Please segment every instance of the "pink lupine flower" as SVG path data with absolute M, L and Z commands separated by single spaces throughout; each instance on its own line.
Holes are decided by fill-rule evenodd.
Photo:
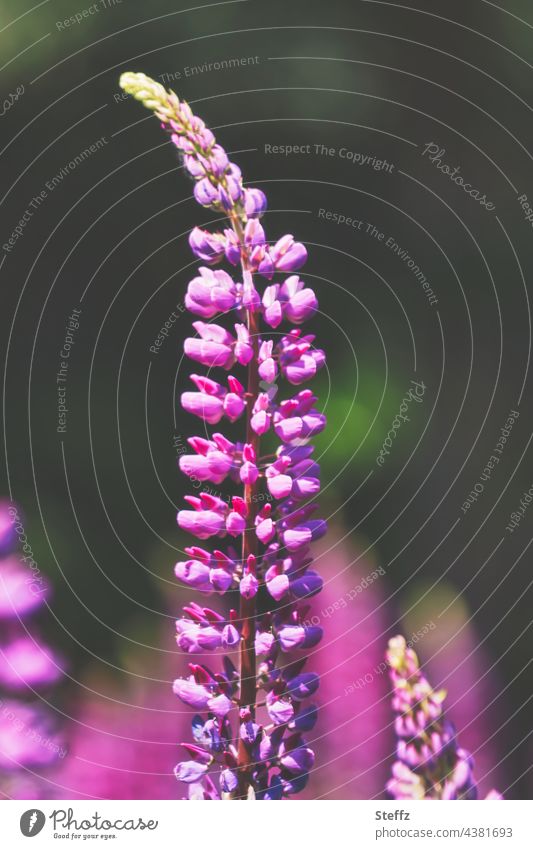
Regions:
M 208 440 L 197 437 L 192 437 L 188 441 L 192 448 L 197 452 L 193 455 L 182 455 L 179 459 L 179 467 L 183 473 L 200 481 L 208 480 L 214 483 L 220 483 L 225 479 L 232 469 L 236 468 L 236 455 L 239 447 L 231 443 L 220 434 L 213 434 L 213 440 Z
M 197 321 L 192 324 L 199 336 L 186 339 L 184 345 L 185 354 L 197 362 L 210 367 L 220 366 L 226 369 L 231 368 L 235 362 L 234 348 L 237 342 L 228 331 L 217 325 Z
M 174 693 L 186 704 L 196 709 L 201 710 L 206 709 L 211 698 L 210 691 L 204 685 L 196 683 L 194 679 L 178 679 L 174 682 L 173 689 Z
M 196 536 L 200 539 L 206 539 L 215 535 L 224 535 L 226 528 L 225 517 L 224 512 L 220 509 L 202 509 L 202 506 L 206 503 L 206 499 L 195 499 L 191 496 L 187 499 L 195 509 L 193 510 L 181 510 L 178 514 L 178 523 L 182 529 L 188 531 Z
M 189 549 L 190 560 L 176 564 L 176 577 L 205 593 L 239 586 L 240 612 L 228 621 L 207 609 L 189 605 L 178 623 L 178 644 L 187 654 L 239 645 L 240 669 L 238 673 L 227 656 L 223 659 L 224 672 L 213 674 L 206 667 L 190 665 L 191 677 L 174 681 L 175 695 L 208 716 L 193 720 L 193 734 L 207 756 L 180 763 L 175 774 L 189 786 L 189 798 L 217 798 L 212 772 L 217 769 L 221 797 L 274 800 L 297 793 L 305 787 L 315 757 L 301 734 L 313 727 L 317 712 L 306 712 L 305 700 L 315 693 L 320 682 L 317 674 L 303 671 L 305 658 L 279 668 L 279 652 L 315 647 L 323 632 L 304 623 L 306 608 L 299 600 L 320 590 L 321 580 L 307 569 L 312 562 L 308 545 L 325 534 L 325 521 L 311 518 L 316 506 L 304 504 L 308 496 L 319 494 L 319 470 L 308 452 L 291 453 L 325 426 L 325 417 L 314 408 L 316 398 L 304 390 L 295 398 L 276 402 L 277 391 L 261 391 L 260 380 L 270 384 L 281 374 L 291 385 L 300 385 L 312 378 L 325 362 L 324 352 L 314 347 L 314 337 L 289 328 L 273 340 L 267 333 L 284 322 L 299 324 L 313 317 L 317 309 L 316 297 L 295 274 L 259 292 L 254 288 L 254 272 L 267 278 L 300 269 L 307 257 L 306 247 L 287 234 L 270 244 L 258 219 L 267 206 L 261 190 L 244 188 L 240 170 L 229 158 L 202 121 L 174 93 L 142 74 L 123 74 L 120 85 L 156 114 L 181 154 L 185 168 L 195 181 L 195 200 L 229 219 L 223 235 L 193 229 L 189 241 L 197 257 L 214 265 L 225 256 L 231 265 L 240 265 L 241 282 L 234 283 L 226 272 L 202 268 L 189 285 L 185 304 L 192 313 L 206 319 L 230 312 L 231 327 L 199 321 L 192 323 L 197 335 L 184 340 L 185 355 L 210 369 L 247 367 L 247 391 L 229 386 L 234 396 L 229 404 L 224 388 L 211 379 L 194 378 L 200 397 L 184 393 L 183 406 L 209 424 L 244 414 L 246 421 L 246 443 L 221 444 L 219 435 L 189 441 L 196 454 L 181 456 L 180 467 L 189 477 L 219 483 L 228 478 L 243 487 L 243 495 L 233 496 L 230 503 L 205 492 L 185 498 L 192 509 L 178 512 L 178 526 L 203 540 L 215 536 L 243 537 L 241 556 L 226 564 L 218 554 Z M 283 444 L 270 464 L 261 456 L 261 437 L 272 426 Z M 286 596 L 291 599 L 291 610 L 259 617 L 257 603 Z M 258 698 L 265 700 L 276 727 L 270 732 L 256 721 Z M 238 731 L 232 732 L 228 714 L 238 707 Z M 262 505 L 266 485 L 277 501 Z M 256 647 L 262 658 L 259 678 L 255 655 Z M 266 692 L 264 697 L 257 696 L 258 685 Z M 297 726 L 299 715 L 308 717 Z
M 298 276 L 291 276 L 284 281 L 280 288 L 279 294 L 283 305 L 283 312 L 285 317 L 294 324 L 300 324 L 312 318 L 318 307 L 318 303 L 315 294 L 311 288 L 305 288 L 305 285 Z
M 264 213 L 267 207 L 267 200 L 265 195 L 260 189 L 244 189 L 244 203 L 246 216 L 251 219 Z
M 315 626 L 307 626 L 296 624 L 288 624 L 282 626 L 278 631 L 278 637 L 282 651 L 288 652 L 295 649 L 304 649 L 314 647 L 322 638 L 323 633 L 322 628 Z
M 248 365 L 254 356 L 254 351 L 248 328 L 244 325 L 235 325 L 237 340 L 235 346 L 235 355 L 238 362 L 242 365 Z
M 175 777 L 180 781 L 187 783 L 198 782 L 205 774 L 207 772 L 208 766 L 194 761 L 180 762 L 175 768 Z
M 185 298 L 185 305 L 189 311 L 204 318 L 211 318 L 219 313 L 231 310 L 237 302 L 237 289 L 231 277 L 223 270 L 214 270 L 200 266 L 199 270 L 200 276 L 193 279 L 189 284 Z
M 295 242 L 292 235 L 285 235 L 275 244 L 270 253 L 275 267 L 280 271 L 293 271 L 302 267 L 305 263 L 307 259 L 307 252 L 304 246 L 300 243 Z
M 283 284 L 275 284 L 266 288 L 263 298 L 264 317 L 266 322 L 272 327 L 277 328 L 284 318 L 295 324 L 300 324 L 309 319 L 315 314 L 318 304 L 315 294 L 311 289 L 305 288 L 305 284 L 296 274 L 285 280 Z
M 196 226 L 191 232 L 189 238 L 189 244 L 193 252 L 201 261 L 213 264 L 220 262 L 224 255 L 225 251 L 225 237 L 221 234 L 212 234 Z
M 283 321 L 283 312 L 281 304 L 277 297 L 279 289 L 279 285 L 274 285 L 266 288 L 262 299 L 264 318 L 268 325 L 275 328 Z
M 175 574 L 179 581 L 197 589 L 210 591 L 211 587 L 210 580 L 211 570 L 208 565 L 198 560 L 191 559 L 184 562 L 178 562 L 175 567 Z
M 243 461 L 240 470 L 240 479 L 245 484 L 254 485 L 259 476 L 259 470 L 256 464 L 256 456 L 254 447 L 248 443 L 243 446 L 242 457 Z
M 179 464 L 181 471 L 188 476 L 195 478 L 200 481 L 210 481 L 214 483 L 220 483 L 225 479 L 233 464 L 232 457 L 215 449 L 204 455 L 187 455 L 180 457 Z
M 202 375 L 192 374 L 190 378 L 197 388 L 198 392 L 186 392 L 182 394 L 181 399 L 182 405 L 187 411 L 199 416 L 209 423 L 214 424 L 220 420 L 224 414 L 232 421 L 236 420 L 242 413 L 245 407 L 244 398 L 244 387 L 233 375 L 227 377 L 228 389 L 212 379 Z
M 292 385 L 299 385 L 314 377 L 316 373 L 323 365 L 325 361 L 324 351 L 311 347 L 315 336 L 309 335 L 301 338 L 299 330 L 294 330 L 277 344 L 280 371 Z
M 270 399 L 266 393 L 259 393 L 252 409 L 252 414 L 250 422 L 253 431 L 260 436 L 268 431 L 271 423 L 272 415 Z

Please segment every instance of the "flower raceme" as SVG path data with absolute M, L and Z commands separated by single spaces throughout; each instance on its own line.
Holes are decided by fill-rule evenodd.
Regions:
M 175 93 L 142 74 L 124 73 L 119 84 L 156 115 L 178 150 L 185 170 L 194 181 L 194 197 L 199 204 L 224 216 L 228 225 L 216 233 L 194 226 L 188 239 L 191 250 L 202 264 L 188 286 L 184 304 L 195 318 L 194 333 L 183 343 L 186 357 L 210 370 L 208 375 L 190 374 L 194 388 L 181 396 L 182 408 L 208 425 L 239 422 L 245 436 L 235 442 L 219 431 L 188 439 L 191 452 L 180 456 L 179 469 L 196 483 L 232 483 L 239 490 L 228 500 L 206 489 L 186 497 L 187 507 L 178 513 L 178 526 L 203 541 L 213 538 L 226 550 L 189 546 L 175 568 L 177 580 L 204 595 L 240 597 L 239 609 L 223 613 L 191 601 L 176 622 L 178 647 L 192 657 L 223 649 L 222 668 L 216 672 L 202 662 L 189 662 L 189 674 L 174 681 L 174 694 L 197 712 L 192 721 L 193 743 L 181 743 L 186 757 L 174 770 L 177 778 L 189 786 L 189 799 L 279 799 L 295 794 L 306 786 L 315 755 L 303 736 L 315 726 L 318 708 L 307 701 L 318 691 L 318 675 L 305 671 L 305 658 L 294 654 L 317 646 L 323 631 L 306 623 L 309 599 L 321 590 L 323 580 L 312 569 L 311 543 L 326 532 L 326 522 L 314 517 L 320 485 L 320 467 L 314 459 L 310 439 L 325 428 L 325 417 L 316 407 L 317 399 L 307 387 L 277 401 L 277 391 L 260 391 L 282 377 L 294 388 L 313 378 L 325 362 L 324 352 L 315 347 L 313 334 L 303 334 L 300 325 L 312 318 L 318 309 L 316 295 L 297 274 L 307 259 L 306 248 L 289 234 L 269 244 L 260 220 L 268 205 L 262 190 L 244 187 L 241 173 L 204 123 Z M 262 455 L 261 439 L 268 432 L 280 442 L 275 452 Z M 217 266 L 224 262 L 238 269 L 238 280 Z M 270 282 L 260 292 L 255 285 L 260 276 Z
M 442 707 L 446 694 L 443 690 L 435 692 L 421 671 L 416 653 L 408 647 L 402 635 L 389 640 L 387 656 L 393 688 L 393 709 L 396 714 L 395 724 L 397 758 L 392 768 L 392 777 L 386 786 L 389 793 L 394 799 L 437 800 L 471 800 L 477 798 L 477 788 L 473 773 L 473 759 L 470 753 L 458 745 L 453 725 L 444 718 Z M 502 799 L 501 795 L 492 789 L 486 799 Z

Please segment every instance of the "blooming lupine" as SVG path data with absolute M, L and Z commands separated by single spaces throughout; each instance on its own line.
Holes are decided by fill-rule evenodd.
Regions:
M 386 786 L 389 793 L 395 799 L 470 800 L 477 798 L 477 788 L 473 773 L 473 759 L 470 753 L 458 745 L 453 725 L 443 716 L 442 704 L 446 696 L 445 690 L 434 691 L 420 669 L 416 653 L 409 647 L 402 635 L 389 640 L 387 656 L 393 688 L 393 709 L 396 713 L 395 724 L 397 758 L 392 768 L 392 777 Z M 486 798 L 501 799 L 500 794 L 493 789 Z
M 58 655 L 45 645 L 33 629 L 29 632 L 29 617 L 35 614 L 44 603 L 50 589 L 42 577 L 25 563 L 15 550 L 17 539 L 16 529 L 20 520 L 17 508 L 8 502 L 1 502 L 0 507 L 0 697 L 0 773 L 7 777 L 1 782 L 6 795 L 21 799 L 28 793 L 35 795 L 37 788 L 35 781 L 30 781 L 31 789 L 20 789 L 26 786 L 25 770 L 29 770 L 35 777 L 34 771 L 52 765 L 65 750 L 56 719 L 50 711 L 42 705 L 37 697 L 42 691 L 57 682 L 62 675 L 62 662 Z
M 183 393 L 182 407 L 209 425 L 242 420 L 242 441 L 233 441 L 220 432 L 188 440 L 193 452 L 180 458 L 180 470 L 196 481 L 219 485 L 227 480 L 240 488 L 229 500 L 207 489 L 187 498 L 187 508 L 178 512 L 178 525 L 202 541 L 215 538 L 217 547 L 209 549 L 194 545 L 186 549 L 187 559 L 176 564 L 175 575 L 188 586 L 206 594 L 239 593 L 241 609 L 222 614 L 197 602 L 187 605 L 177 624 L 177 644 L 191 657 L 188 676 L 176 679 L 173 692 L 197 712 L 192 722 L 194 743 L 182 743 L 186 759 L 176 766 L 175 777 L 189 785 L 189 799 L 242 798 L 271 800 L 289 796 L 305 787 L 315 756 L 303 737 L 316 723 L 316 707 L 308 702 L 319 686 L 318 675 L 304 670 L 305 659 L 294 654 L 317 646 L 322 629 L 304 624 L 308 598 L 321 590 L 322 580 L 311 568 L 310 544 L 326 532 L 325 522 L 314 517 L 321 473 L 308 441 L 326 425 L 312 392 L 304 387 L 280 402 L 274 384 L 280 377 L 296 388 L 309 381 L 324 364 L 324 352 L 314 346 L 314 335 L 302 333 L 300 326 L 318 311 L 315 294 L 296 273 L 308 257 L 305 247 L 286 234 L 271 245 L 259 220 L 266 209 L 266 197 L 260 190 L 243 186 L 241 173 L 200 118 L 177 96 L 143 74 L 125 73 L 120 86 L 154 112 L 182 156 L 183 167 L 194 180 L 194 196 L 199 204 L 226 218 L 227 227 L 215 234 L 195 226 L 188 240 L 194 255 L 204 264 L 189 284 L 184 304 L 195 317 L 193 334 L 184 341 L 185 355 L 209 370 L 209 375 L 191 374 L 195 390 Z M 238 666 L 225 654 L 220 672 L 194 660 L 194 656 L 219 649 L 239 654 Z M 276 451 L 263 455 L 260 440 L 268 432 L 280 441 Z M 225 271 L 212 268 L 223 261 L 239 269 L 237 281 Z M 272 282 L 261 293 L 254 284 L 260 276 Z

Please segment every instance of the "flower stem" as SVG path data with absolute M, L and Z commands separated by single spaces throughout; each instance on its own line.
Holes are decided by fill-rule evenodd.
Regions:
M 255 597 L 249 598 L 241 596 L 240 607 L 241 634 L 240 655 L 240 707 L 248 709 L 252 717 L 255 718 L 256 685 L 255 626 L 256 608 Z M 260 438 L 251 427 L 252 411 L 259 392 L 258 352 L 259 346 L 257 319 L 253 310 L 247 310 L 247 323 L 254 354 L 248 366 L 246 425 L 246 442 L 252 446 L 257 457 L 259 456 Z M 248 509 L 246 528 L 243 534 L 242 563 L 244 569 L 250 554 L 257 556 L 258 542 L 255 530 L 255 520 L 258 502 L 257 493 L 259 481 L 244 485 L 244 499 Z M 239 798 L 246 799 L 251 781 L 251 759 L 249 751 L 244 741 L 239 738 L 238 751 L 239 783 Z M 243 261 L 243 283 L 245 287 L 252 285 L 252 276 Z

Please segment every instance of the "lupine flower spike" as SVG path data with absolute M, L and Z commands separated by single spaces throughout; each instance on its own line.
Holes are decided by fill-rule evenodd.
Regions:
M 386 786 L 391 797 L 397 799 L 434 800 L 471 800 L 477 798 L 477 788 L 473 773 L 473 759 L 471 754 L 459 746 L 453 726 L 444 716 L 442 706 L 447 693 L 443 690 L 434 691 L 420 669 L 417 655 L 407 644 L 402 635 L 389 640 L 387 656 L 393 688 L 393 709 L 396 715 L 394 726 L 397 739 L 396 752 L 397 758 L 392 768 L 392 777 Z M 501 794 L 491 789 L 486 799 L 502 799 Z
M 280 401 L 271 386 L 280 376 L 297 388 L 312 378 L 325 362 L 324 352 L 314 346 L 314 335 L 303 334 L 298 327 L 317 312 L 317 297 L 296 273 L 308 258 L 305 246 L 286 234 L 271 245 L 259 220 L 268 206 L 262 190 L 243 186 L 241 173 L 207 127 L 176 94 L 142 74 L 126 73 L 121 76 L 121 87 L 154 113 L 179 151 L 185 169 L 193 179 L 196 202 L 228 219 L 226 228 L 216 233 L 195 226 L 189 237 L 190 249 L 203 264 L 189 284 L 184 303 L 195 317 L 194 334 L 184 341 L 185 354 L 195 363 L 208 368 L 210 375 L 191 374 L 194 390 L 182 394 L 182 407 L 209 425 L 242 420 L 242 441 L 231 440 L 221 432 L 189 439 L 191 453 L 180 457 L 181 472 L 217 486 L 227 479 L 239 487 L 230 502 L 208 490 L 186 498 L 187 507 L 178 513 L 178 526 L 200 539 L 230 540 L 228 547 L 209 550 L 196 545 L 186 548 L 187 559 L 176 564 L 175 574 L 182 583 L 205 594 L 239 593 L 241 610 L 223 614 L 192 601 L 177 622 L 177 645 L 190 656 L 220 649 L 239 654 L 239 669 L 226 654 L 217 673 L 202 663 L 190 662 L 188 676 L 176 679 L 173 692 L 196 711 L 192 724 L 194 743 L 181 743 L 186 758 L 175 769 L 176 778 L 189 785 L 189 799 L 281 799 L 304 788 L 315 759 L 303 736 L 316 723 L 317 709 L 306 701 L 318 690 L 318 675 L 304 671 L 305 661 L 291 654 L 311 648 L 321 640 L 322 629 L 304 624 L 308 599 L 321 590 L 321 579 L 311 568 L 310 544 L 326 532 L 326 522 L 313 518 L 317 505 L 312 501 L 320 489 L 320 468 L 312 457 L 311 437 L 325 428 L 325 418 L 315 407 L 317 398 L 304 387 Z M 280 442 L 275 454 L 262 455 L 261 439 L 269 430 Z M 212 268 L 224 261 L 238 268 L 236 281 L 226 270 Z M 272 283 L 259 292 L 254 282 L 262 276 Z

